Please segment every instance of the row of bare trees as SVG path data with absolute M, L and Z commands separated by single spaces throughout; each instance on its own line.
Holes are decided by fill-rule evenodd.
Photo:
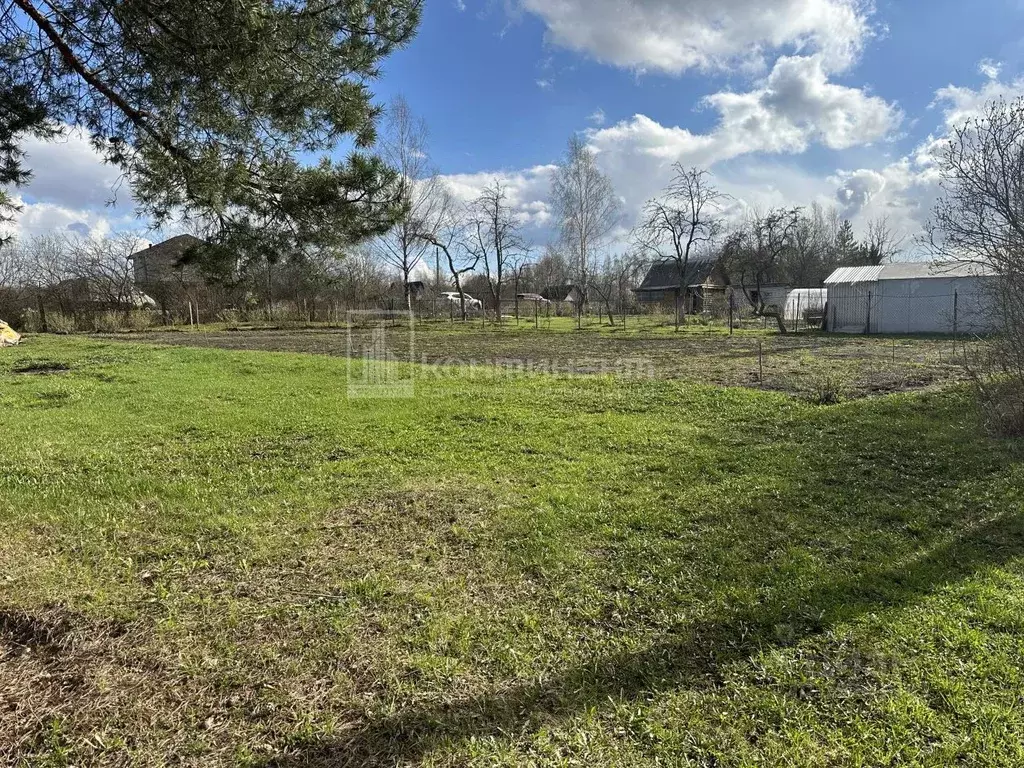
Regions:
M 774 209 L 737 215 L 743 208 L 715 186 L 707 170 L 676 165 L 667 187 L 644 205 L 638 222 L 630 228 L 624 218 L 622 201 L 583 138 L 573 135 L 553 175 L 548 203 L 557 234 L 542 251 L 523 234 L 528 220 L 513 189 L 496 177 L 471 199 L 442 176 L 430 160 L 427 127 L 400 98 L 387 110 L 378 151 L 398 172 L 406 214 L 390 231 L 365 245 L 335 250 L 308 250 L 298 254 L 259 253 L 231 259 L 230 268 L 212 278 L 224 284 L 224 303 L 236 307 L 264 306 L 271 317 L 276 304 L 286 301 L 315 317 L 317 307 L 329 303 L 361 304 L 399 299 L 411 311 L 433 256 L 433 292 L 455 289 L 463 319 L 468 315 L 467 292 L 476 291 L 500 323 L 503 302 L 516 301 L 523 291 L 572 284 L 581 300 L 574 302 L 579 319 L 587 302 L 615 324 L 616 313 L 636 304 L 632 292 L 653 262 L 672 263 L 678 282 L 675 298 L 677 324 L 685 313 L 688 269 L 695 260 L 716 259 L 732 285 L 740 289 L 756 313 L 769 314 L 761 289 L 768 281 L 815 286 L 837 265 L 880 262 L 897 252 L 899 243 L 884 220 L 871 223 L 866 242 L 856 242 L 851 225 L 833 209 Z M 112 304 L 129 304 L 133 287 L 130 255 L 140 244 L 132 237 L 93 241 L 50 238 L 0 250 L 0 286 L 45 286 L 51 289 L 73 278 L 86 278 Z M 621 244 L 617 252 L 609 252 L 611 243 Z M 30 262 L 33 275 L 24 274 Z
M 622 201 L 583 138 L 573 135 L 553 177 L 548 204 L 558 233 L 540 257 L 523 235 L 524 218 L 509 188 L 496 177 L 472 200 L 460 199 L 429 161 L 426 126 L 400 98 L 390 108 L 382 141 L 382 154 L 401 171 L 408 215 L 386 235 L 373 243 L 373 251 L 382 263 L 401 277 L 409 310 L 413 308 L 411 285 L 415 274 L 426 272 L 424 262 L 431 249 L 435 252 L 435 287 L 450 286 L 463 298 L 470 282 L 485 289 L 484 295 L 498 322 L 511 283 L 514 297 L 519 295 L 526 274 L 534 285 L 574 284 L 584 298 L 575 305 L 580 316 L 585 302 L 599 305 L 611 324 L 616 322 L 613 307 L 628 304 L 617 297 L 639 283 L 648 264 L 670 262 L 679 280 L 675 294 L 677 324 L 685 313 L 688 269 L 694 260 L 716 259 L 729 280 L 758 314 L 771 314 L 761 287 L 772 281 L 804 286 L 817 286 L 837 265 L 878 264 L 898 254 L 901 242 L 884 218 L 869 223 L 866 240 L 857 242 L 850 222 L 841 218 L 837 210 L 818 206 L 747 211 L 715 186 L 707 170 L 675 164 L 672 178 L 661 194 L 644 204 L 639 221 L 630 229 L 624 220 Z M 607 248 L 613 241 L 627 244 L 622 253 L 610 254 Z M 467 315 L 466 301 L 461 300 L 461 315 Z M 446 275 L 440 277 L 442 254 Z
M 136 292 L 130 256 L 140 248 L 138 238 L 125 234 L 101 239 L 65 234 L 57 236 L 42 236 L 23 241 L 11 240 L 0 250 L 0 309 L 9 315 L 27 306 L 35 307 L 46 301 L 65 309 L 83 302 L 109 306 L 132 305 Z
M 413 309 L 413 275 L 424 272 L 424 262 L 431 247 L 435 253 L 435 282 L 441 282 L 439 261 L 443 253 L 448 280 L 458 294 L 462 318 L 468 316 L 465 286 L 468 276 L 482 272 L 490 309 L 500 323 L 502 302 L 511 287 L 513 300 L 517 302 L 527 272 L 542 272 L 545 268 L 565 282 L 571 282 L 584 290 L 593 283 L 602 251 L 619 223 L 620 203 L 608 178 L 599 171 L 594 155 L 577 136 L 570 141 L 566 157 L 559 168 L 552 186 L 552 207 L 560 224 L 559 241 L 539 260 L 523 235 L 524 218 L 506 185 L 498 177 L 489 183 L 471 200 L 460 199 L 444 182 L 428 158 L 426 125 L 412 114 L 405 100 L 397 99 L 390 108 L 381 140 L 381 152 L 401 173 L 407 216 L 386 234 L 373 242 L 372 249 L 381 262 L 398 274 L 405 287 L 407 308 Z

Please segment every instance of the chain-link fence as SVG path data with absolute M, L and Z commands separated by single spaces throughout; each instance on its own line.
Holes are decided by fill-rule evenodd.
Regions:
M 956 335 L 969 335 L 989 333 L 999 326 L 995 298 L 989 290 L 968 286 L 963 290 L 949 287 L 949 282 L 921 280 L 893 285 L 882 283 L 846 284 L 830 287 L 827 314 L 828 329 L 839 332 L 878 334 L 905 334 L 936 333 Z

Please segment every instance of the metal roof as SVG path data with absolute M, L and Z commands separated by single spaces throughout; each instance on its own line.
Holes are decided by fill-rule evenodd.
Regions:
M 876 282 L 882 280 L 977 277 L 994 275 L 996 271 L 982 265 L 957 262 L 895 262 L 879 266 L 843 267 L 836 270 L 824 281 L 824 285 L 848 283 Z
M 867 266 L 863 267 L 842 267 L 835 270 L 830 276 L 825 279 L 824 284 L 874 282 L 878 280 L 882 270 L 881 266 Z

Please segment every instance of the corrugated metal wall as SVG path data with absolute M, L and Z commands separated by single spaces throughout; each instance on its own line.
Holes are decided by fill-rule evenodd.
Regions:
M 984 333 L 996 328 L 993 277 L 960 277 L 893 280 L 833 284 L 828 286 L 829 326 L 832 331 L 850 333 Z

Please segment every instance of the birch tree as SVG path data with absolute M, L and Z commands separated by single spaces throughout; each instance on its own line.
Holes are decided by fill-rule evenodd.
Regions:
M 597 166 L 595 153 L 575 134 L 569 141 L 566 153 L 554 176 L 551 196 L 553 209 L 559 225 L 561 245 L 568 255 L 582 295 L 577 307 L 578 323 L 581 319 L 587 292 L 590 286 L 598 255 L 610 239 L 621 219 L 621 206 L 611 181 Z

